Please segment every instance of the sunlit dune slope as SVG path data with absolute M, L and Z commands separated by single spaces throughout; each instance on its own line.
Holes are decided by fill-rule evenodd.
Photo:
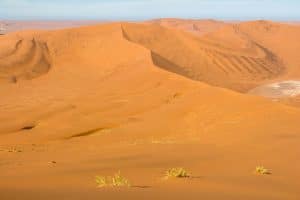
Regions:
M 299 175 L 297 171 L 299 167 L 299 127 L 300 110 L 259 97 L 238 93 L 227 88 L 242 91 L 266 79 L 279 77 L 286 67 L 277 56 L 264 47 L 254 42 L 247 48 L 237 48 L 235 44 L 210 40 L 211 36 L 200 38 L 189 33 L 165 28 L 158 25 L 147 25 L 123 23 L 115 23 L 103 25 L 52 31 L 41 31 L 18 32 L 1 37 L 0 44 L 5 50 L 1 49 L 1 69 L 9 71 L 0 73 L 9 81 L 18 69 L 19 74 L 13 83 L 6 81 L 0 84 L 0 142 L 1 152 L 0 174 L 3 181 L 0 182 L 0 199 L 34 199 L 36 189 L 44 199 L 55 199 L 62 195 L 74 199 L 84 199 L 88 193 L 90 199 L 98 199 L 103 196 L 107 199 L 152 199 L 163 194 L 174 199 L 181 199 L 188 194 L 193 194 L 194 199 L 204 196 L 208 199 L 242 199 L 246 196 L 250 199 L 266 199 L 271 196 L 275 199 L 297 199 L 299 195 Z M 111 175 L 120 169 L 136 187 L 122 190 L 100 190 L 95 183 L 94 176 L 99 175 Z M 160 181 L 165 169 L 182 166 L 192 170 L 193 178 L 175 181 Z M 257 165 L 264 165 L 273 170 L 270 176 L 253 175 L 253 171 Z M 44 69 L 45 65 L 50 67 L 37 75 L 35 71 L 36 67 Z M 18 64 L 7 65 L 14 62 Z
M 30 49 L 34 43 L 43 44 L 52 66 L 49 72 L 31 81 L 21 81 L 16 84 L 1 84 L 1 90 L 5 96 L 1 99 L 1 103 L 3 111 L 1 117 L 3 122 L 0 127 L 2 133 L 13 133 L 21 131 L 27 127 L 31 127 L 35 137 L 58 138 L 70 137 L 90 129 L 115 128 L 123 127 L 132 116 L 153 113 L 149 120 L 156 115 L 161 117 L 166 110 L 171 109 L 161 121 L 169 129 L 174 121 L 181 120 L 184 115 L 189 113 L 187 105 L 199 106 L 221 105 L 213 112 L 217 113 L 221 112 L 221 118 L 234 117 L 233 109 L 231 105 L 235 105 L 238 112 L 245 109 L 252 110 L 250 101 L 253 101 L 253 107 L 256 101 L 266 104 L 263 100 L 241 96 L 229 91 L 211 87 L 201 82 L 201 81 L 224 87 L 233 87 L 241 81 L 245 81 L 249 79 L 263 78 L 263 74 L 259 77 L 254 77 L 255 73 L 251 73 L 246 70 L 236 70 L 223 69 L 211 61 L 215 58 L 210 56 L 209 52 L 222 61 L 228 59 L 218 51 L 222 50 L 227 54 L 232 54 L 245 59 L 252 54 L 248 52 L 235 52 L 181 32 L 173 31 L 154 25 L 116 24 L 105 25 L 57 31 L 32 33 L 28 32 L 4 36 L 13 41 L 27 41 Z M 266 56 L 266 52 L 258 47 L 256 47 L 261 56 Z M 88 115 L 78 122 L 78 117 L 84 113 Z M 20 116 L 18 121 L 10 120 L 16 114 Z M 154 122 L 148 125 L 150 130 L 156 127 Z M 56 121 L 65 120 L 64 124 L 56 123 Z M 271 63 L 266 57 L 256 59 L 261 59 Z M 191 119 L 178 124 L 190 123 Z M 24 53 L 28 52 L 26 47 L 24 42 Z M 208 117 L 198 113 L 203 119 Z M 180 112 L 177 114 L 169 115 L 173 112 Z M 19 43 L 20 51 L 23 44 Z M 27 65 L 32 68 L 37 65 Z M 173 129 L 180 130 L 177 126 Z M 17 36 L 20 40 L 14 40 Z M 179 104 L 173 105 L 173 101 Z M 199 80 L 193 81 L 188 78 Z M 9 58 L 8 54 L 4 60 Z M 176 45 L 176 49 L 171 47 Z

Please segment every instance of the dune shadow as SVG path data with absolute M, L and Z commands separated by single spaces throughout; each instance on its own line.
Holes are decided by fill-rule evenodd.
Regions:
M 25 126 L 21 128 L 21 132 L 22 131 L 30 130 L 36 127 L 36 125 L 27 125 L 29 126 Z
M 95 128 L 97 129 L 93 129 L 79 133 L 75 134 L 65 138 L 66 139 L 70 139 L 79 137 L 83 137 L 87 136 L 92 135 L 100 131 L 107 129 L 108 128 Z
M 194 74 L 189 71 L 188 68 L 178 65 L 164 57 L 159 54 L 152 51 L 151 52 L 151 58 L 154 65 L 160 68 L 179 75 L 189 78 L 193 80 L 199 81 L 199 78 Z
M 130 187 L 134 188 L 145 189 L 153 188 L 150 186 L 136 185 L 134 185 Z
M 191 176 L 188 178 L 193 179 L 202 179 L 206 177 L 202 176 Z

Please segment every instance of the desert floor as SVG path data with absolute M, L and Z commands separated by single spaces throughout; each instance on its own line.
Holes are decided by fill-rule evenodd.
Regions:
M 19 28 L 0 37 L 0 200 L 65 199 L 166 199 L 257 200 L 300 200 L 300 159 L 300 106 L 300 25 L 266 21 L 257 21 L 233 23 L 210 20 L 159 19 L 140 23 L 119 22 L 91 25 L 91 23 L 54 26 L 49 30 L 24 30 Z M 131 187 L 114 187 L 98 188 L 95 180 L 96 176 L 110 176 L 119 172 L 131 182 Z M 163 178 L 167 170 L 175 167 L 182 167 L 192 174 L 189 178 L 172 178 L 167 180 Z M 255 173 L 256 166 L 265 166 L 272 174 L 262 175 Z M 39 28 L 35 21 L 36 29 L 44 29 L 45 25 Z

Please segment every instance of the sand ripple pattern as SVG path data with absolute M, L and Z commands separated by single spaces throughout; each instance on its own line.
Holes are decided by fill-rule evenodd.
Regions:
M 129 24 L 124 24 L 122 28 L 124 38 L 132 42 L 142 45 L 151 51 L 152 60 L 155 65 L 171 72 L 176 73 L 194 80 L 206 82 L 210 84 L 240 90 L 236 88 L 237 83 L 244 83 L 262 81 L 278 77 L 284 73 L 286 68 L 282 60 L 277 55 L 267 48 L 253 40 L 245 34 L 239 33 L 249 45 L 249 49 L 242 52 L 238 49 L 233 48 L 225 45 L 220 42 L 206 39 L 192 37 L 187 34 L 175 34 L 167 30 L 157 26 L 153 28 L 149 27 L 139 28 Z M 159 31 L 162 34 L 154 34 Z M 255 54 L 250 52 L 261 52 Z M 164 48 L 165 45 L 169 48 Z

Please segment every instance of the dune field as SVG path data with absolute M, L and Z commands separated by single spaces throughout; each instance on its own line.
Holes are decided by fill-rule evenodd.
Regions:
M 15 30 L 0 37 L 0 200 L 63 199 L 165 199 L 256 200 L 300 200 L 300 159 L 300 55 L 300 25 L 268 21 L 226 22 L 211 20 L 160 19 L 137 23 L 118 22 L 52 30 Z M 97 187 L 95 176 L 110 176 L 118 172 L 129 180 L 131 187 Z M 188 178 L 164 179 L 166 170 L 181 166 L 191 174 Z M 255 170 L 260 165 L 268 169 L 268 174 L 258 174 Z

